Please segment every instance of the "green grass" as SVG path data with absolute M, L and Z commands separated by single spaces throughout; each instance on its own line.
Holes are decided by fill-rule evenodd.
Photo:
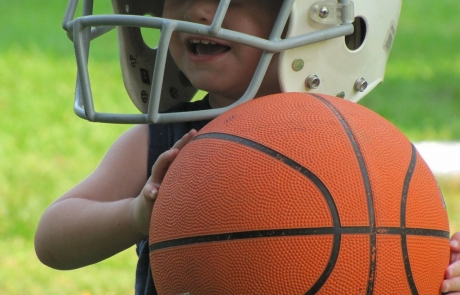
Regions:
M 460 17 L 460 2 L 452 0 L 438 2 L 422 1 L 403 1 L 402 15 L 397 35 L 387 68 L 385 82 L 360 102 L 382 115 L 397 126 L 412 140 L 460 140 L 460 82 L 460 52 L 457 47 L 460 42 L 460 27 L 457 22 Z
M 33 246 L 30 240 L 19 237 L 3 240 L 0 243 L 0 263 L 1 267 L 0 274 L 0 279 L 1 293 L 6 295 L 21 294 L 36 294 L 59 295 L 65 294 L 86 295 L 97 294 L 126 295 L 133 294 L 134 285 L 133 281 L 136 258 L 133 247 L 119 254 L 114 258 L 81 269 L 69 271 L 58 271 L 47 267 L 37 262 L 34 252 L 31 250 Z
M 66 3 L 60 0 L 51 0 L 45 3 L 29 0 L 11 1 L 0 1 L 0 18 L 5 25 L 0 26 L 0 234 L 0 288 L 3 294 L 132 294 L 135 259 L 134 249 L 130 249 L 106 261 L 80 270 L 63 272 L 50 269 L 37 262 L 33 248 L 33 237 L 39 217 L 49 204 L 91 172 L 114 140 L 130 126 L 89 123 L 76 117 L 72 112 L 76 69 L 72 45 L 61 28 L 61 20 Z M 386 81 L 361 102 L 387 118 L 412 139 L 460 140 L 460 52 L 456 44 L 460 44 L 460 28 L 456 25 L 460 16 L 460 5 L 457 0 L 446 0 L 435 4 L 425 1 L 404 1 L 400 28 L 388 67 Z M 103 47 L 94 46 L 90 67 L 92 76 L 98 78 L 100 87 L 93 88 L 98 108 L 119 111 L 126 110 L 135 111 L 124 92 L 116 57 L 116 45 L 113 37 L 100 41 Z M 452 231 L 460 230 L 460 187 L 458 178 L 438 178 L 446 200 Z

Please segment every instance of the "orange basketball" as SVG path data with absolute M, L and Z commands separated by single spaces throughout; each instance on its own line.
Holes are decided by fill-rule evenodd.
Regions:
M 409 140 L 396 128 L 380 116 L 361 106 L 335 97 L 298 93 L 286 93 L 259 98 L 231 109 L 208 124 L 181 152 L 170 168 L 164 180 L 152 213 L 149 242 L 152 271 L 158 294 L 172 295 L 249 294 L 399 294 L 438 294 L 449 259 L 449 228 L 447 214 L 441 193 L 431 171 Z

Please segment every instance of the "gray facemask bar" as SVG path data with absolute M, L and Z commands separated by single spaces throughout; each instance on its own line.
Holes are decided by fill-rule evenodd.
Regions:
M 287 22 L 295 0 L 285 0 L 275 23 L 269 39 L 264 39 L 233 31 L 224 29 L 221 26 L 231 0 L 221 0 L 217 9 L 213 22 L 210 26 L 182 21 L 164 19 L 164 18 L 129 15 L 91 15 L 93 1 L 86 1 L 87 5 L 83 9 L 83 17 L 74 19 L 75 12 L 78 0 L 70 0 L 63 23 L 64 28 L 75 45 L 78 71 L 75 95 L 74 111 L 79 117 L 91 121 L 109 123 L 144 124 L 149 123 L 165 123 L 191 121 L 211 119 L 239 104 L 249 101 L 255 96 L 261 84 L 274 53 L 310 44 L 348 35 L 353 33 L 353 15 L 347 15 L 346 19 L 343 24 L 319 31 L 297 36 L 280 39 Z M 163 78 L 170 39 L 174 31 L 200 35 L 210 35 L 215 38 L 238 43 L 261 49 L 263 53 L 250 85 L 242 97 L 231 105 L 224 108 L 177 113 L 159 113 L 159 108 Z M 88 70 L 89 44 L 91 40 L 111 30 L 117 26 L 142 27 L 159 29 L 161 33 L 153 74 L 148 112 L 144 114 L 116 114 L 95 112 Z M 352 1 L 345 0 L 337 1 L 345 4 Z

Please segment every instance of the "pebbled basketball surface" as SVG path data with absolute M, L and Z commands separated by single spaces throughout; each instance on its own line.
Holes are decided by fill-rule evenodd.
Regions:
M 300 93 L 285 93 L 259 98 L 231 109 L 208 124 L 181 152 L 170 168 L 162 184 L 152 215 L 149 244 L 153 277 L 159 294 L 437 294 L 449 259 L 449 226 L 443 199 L 433 175 L 410 141 L 391 124 L 373 112 L 359 105 L 333 97 Z

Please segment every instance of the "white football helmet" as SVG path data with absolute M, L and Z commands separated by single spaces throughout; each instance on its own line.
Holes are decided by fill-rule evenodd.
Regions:
M 383 81 L 386 64 L 396 33 L 402 0 L 284 0 L 269 38 L 265 39 L 229 30 L 221 26 L 231 0 L 220 0 L 212 25 L 206 25 L 162 18 L 163 0 L 112 0 L 113 14 L 93 14 L 93 0 L 83 0 L 82 17 L 75 17 L 79 0 L 69 0 L 63 23 L 64 28 L 75 45 L 78 73 L 74 107 L 77 115 L 91 121 L 114 123 L 166 123 L 210 119 L 235 106 L 253 98 L 258 90 L 272 57 L 279 52 L 279 82 L 283 92 L 314 92 L 332 95 L 356 102 Z M 197 91 L 177 67 L 167 51 L 173 31 L 186 32 L 244 44 L 263 50 L 262 56 L 247 91 L 239 100 L 226 108 L 180 113 L 163 113 L 181 101 L 190 101 Z M 88 70 L 89 43 L 114 28 L 118 29 L 119 54 L 125 88 L 134 105 L 139 109 L 140 114 L 120 114 L 100 113 L 95 111 Z M 157 29 L 161 35 L 157 48 L 150 48 L 143 39 L 141 28 Z M 284 31 L 287 24 L 288 30 Z

